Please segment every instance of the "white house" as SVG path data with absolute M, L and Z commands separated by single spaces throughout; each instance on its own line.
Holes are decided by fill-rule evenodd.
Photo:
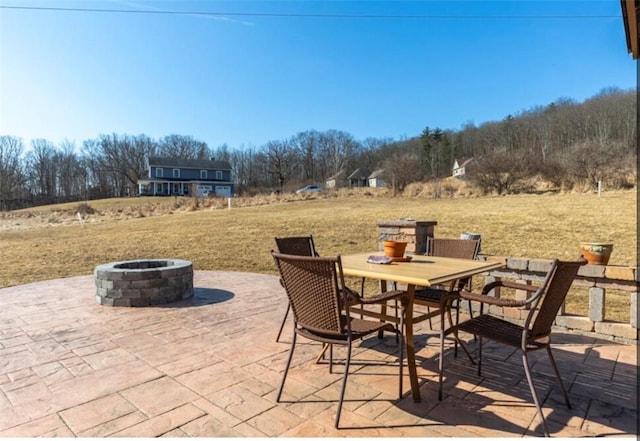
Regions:
M 466 168 L 473 160 L 473 158 L 461 158 L 460 160 L 456 159 L 453 166 L 452 171 L 452 176 L 460 179 L 464 179 L 466 174 Z
M 386 183 L 383 178 L 384 173 L 384 169 L 378 169 L 369 175 L 368 179 L 369 185 L 369 187 L 386 187 Z
M 325 184 L 326 189 L 334 189 L 346 186 L 345 170 L 341 170 L 336 174 L 326 179 Z

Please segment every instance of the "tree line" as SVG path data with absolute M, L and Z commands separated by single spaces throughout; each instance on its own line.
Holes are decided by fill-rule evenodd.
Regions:
M 289 191 L 309 183 L 320 183 L 342 171 L 348 174 L 358 168 L 370 171 L 383 169 L 385 180 L 399 193 L 411 182 L 439 180 L 451 176 L 454 160 L 472 159 L 466 176 L 486 192 L 506 193 L 524 191 L 535 176 L 559 186 L 595 185 L 599 180 L 618 188 L 634 184 L 636 172 L 637 91 L 608 88 L 581 103 L 566 98 L 477 126 L 470 122 L 457 131 L 426 126 L 420 135 L 408 139 L 372 138 L 357 140 L 348 132 L 337 130 L 307 130 L 282 140 L 272 140 L 259 147 L 242 145 L 231 148 L 225 144 L 213 148 L 191 136 L 172 134 L 155 140 L 145 135 L 103 134 L 78 144 L 65 140 L 57 145 L 45 139 L 33 139 L 27 149 L 20 137 L 0 135 L 0 209 L 7 210 L 45 204 L 112 197 L 135 196 L 138 190 L 137 181 L 146 175 L 146 159 L 150 156 L 226 160 L 232 167 L 236 193 L 244 195 L 275 191 Z

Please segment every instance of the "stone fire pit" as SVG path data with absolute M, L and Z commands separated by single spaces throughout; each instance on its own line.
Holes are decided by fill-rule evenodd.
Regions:
M 94 271 L 96 289 L 96 302 L 101 305 L 112 306 L 147 306 L 173 302 L 193 297 L 193 267 L 190 261 L 174 259 L 148 259 L 146 260 L 137 260 L 114 262 L 97 266 Z

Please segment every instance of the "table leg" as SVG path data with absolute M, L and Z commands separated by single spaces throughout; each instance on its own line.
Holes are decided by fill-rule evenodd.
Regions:
M 413 308 L 415 293 L 415 285 L 407 285 L 407 295 L 406 299 L 402 301 L 405 326 L 404 336 L 405 335 L 407 354 L 407 361 L 409 373 L 412 395 L 415 402 L 421 402 L 421 397 L 417 373 L 414 344 L 413 331 Z
M 386 292 L 387 288 L 387 282 L 384 280 L 380 280 L 379 285 L 380 292 Z M 386 315 L 386 313 L 387 307 L 385 302 L 381 306 L 381 315 Z M 382 340 L 384 332 L 379 330 L 378 334 L 378 338 Z M 383 317 L 382 319 L 381 317 L 380 321 L 384 321 Z
M 321 351 L 317 357 L 316 360 L 316 364 L 320 363 L 320 362 L 324 357 L 326 352 L 329 347 L 329 344 L 325 343 L 324 343 Z

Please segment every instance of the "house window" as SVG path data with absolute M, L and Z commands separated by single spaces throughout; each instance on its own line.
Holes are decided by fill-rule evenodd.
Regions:
M 200 170 L 200 179 L 207 179 L 207 170 Z
M 179 178 L 180 176 L 180 169 L 173 169 L 173 178 Z
M 216 171 L 216 180 L 222 180 L 223 178 L 223 172 L 221 171 Z
M 163 177 L 163 168 L 156 168 L 156 177 L 161 178 Z

